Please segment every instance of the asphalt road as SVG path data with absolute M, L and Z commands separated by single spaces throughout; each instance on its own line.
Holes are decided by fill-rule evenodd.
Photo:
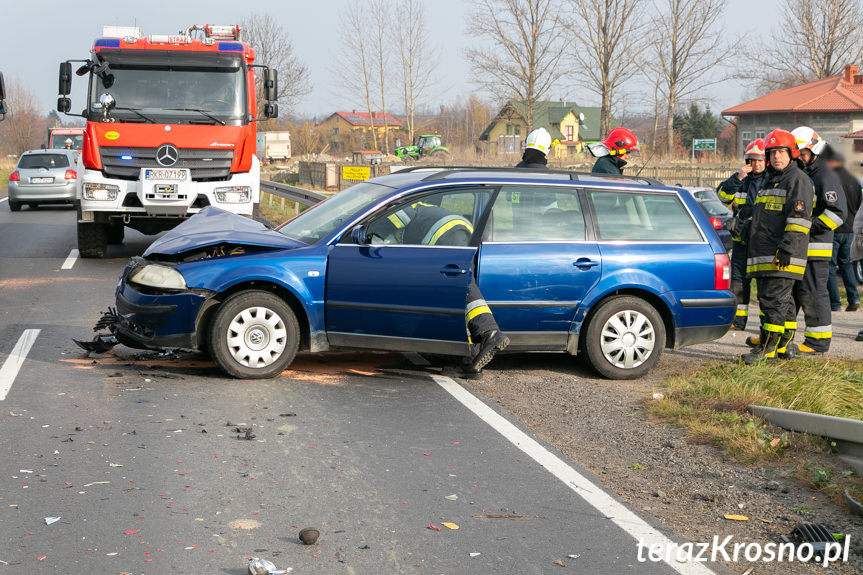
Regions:
M 448 378 L 430 376 L 418 357 L 368 353 L 300 355 L 290 371 L 274 381 L 228 380 L 203 354 L 162 355 L 117 348 L 115 354 L 86 356 L 71 339 L 89 339 L 100 311 L 113 304 L 113 288 L 128 256 L 141 253 L 152 239 L 128 230 L 125 244 L 111 247 L 105 260 L 75 260 L 75 215 L 72 209 L 46 207 L 12 213 L 0 198 L 0 398 L 0 535 L 0 573 L 245 573 L 249 556 L 263 557 L 295 573 L 593 573 L 708 573 L 700 564 L 638 562 L 636 537 L 663 542 L 663 535 L 602 489 L 594 478 L 507 417 Z M 315 527 L 322 533 L 316 546 L 303 546 L 296 535 L 302 527 Z

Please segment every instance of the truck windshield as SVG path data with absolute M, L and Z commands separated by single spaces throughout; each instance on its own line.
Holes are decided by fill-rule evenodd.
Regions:
M 71 149 L 81 150 L 83 143 L 83 134 L 73 134 L 52 132 L 50 137 L 49 148 L 59 149 L 67 147 L 65 144 L 67 139 L 72 140 L 72 144 Z
M 355 185 L 335 195 L 305 211 L 281 226 L 276 230 L 287 236 L 307 244 L 316 243 L 347 221 L 358 215 L 369 206 L 383 197 L 393 192 L 393 188 L 373 183 L 364 182 Z
M 98 122 L 102 117 L 102 109 L 99 102 L 100 95 L 107 93 L 114 97 L 116 108 L 110 111 L 110 117 L 123 121 L 145 121 L 147 117 L 166 123 L 236 123 L 243 119 L 246 108 L 245 76 L 242 67 L 212 67 L 127 65 L 111 62 L 109 81 L 95 76 L 91 79 L 90 102 L 90 119 Z

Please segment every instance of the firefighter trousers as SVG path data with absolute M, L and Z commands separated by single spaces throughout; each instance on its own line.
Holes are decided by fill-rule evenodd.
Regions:
M 746 268 L 747 250 L 746 245 L 736 241 L 731 252 L 730 260 L 731 264 L 731 288 L 737 299 L 737 307 L 733 324 L 738 329 L 745 329 L 748 317 L 748 313 L 751 296 L 751 279 L 746 279 Z
M 795 312 L 795 319 L 798 311 L 802 308 L 805 322 L 804 340 L 803 344 L 815 351 L 823 353 L 829 350 L 832 338 L 832 317 L 828 287 L 830 260 L 808 260 L 804 275 L 794 288 Z
M 481 341 L 483 335 L 491 331 L 500 329 L 487 303 L 484 299 L 476 283 L 472 278 L 468 287 L 467 301 L 465 315 L 467 327 L 470 337 L 470 342 L 475 344 Z
M 797 280 L 781 277 L 760 277 L 757 281 L 758 296 L 762 328 L 767 334 L 774 333 L 784 334 L 787 329 L 796 329 L 795 308 L 793 289 Z

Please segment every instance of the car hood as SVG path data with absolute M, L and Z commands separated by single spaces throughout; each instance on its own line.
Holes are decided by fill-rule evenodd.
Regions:
M 220 244 L 254 246 L 277 249 L 289 249 L 307 245 L 287 237 L 257 221 L 210 206 L 208 206 L 151 244 L 144 254 L 144 258 L 153 254 L 169 255 L 178 254 L 199 248 Z

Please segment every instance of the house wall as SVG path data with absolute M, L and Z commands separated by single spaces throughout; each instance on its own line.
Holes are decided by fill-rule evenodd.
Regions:
M 506 135 L 513 136 L 514 147 L 509 153 L 520 157 L 522 154 L 522 145 L 524 137 L 526 137 L 526 124 L 514 119 L 508 120 L 499 120 L 489 133 L 489 154 L 493 157 L 499 155 L 507 155 L 506 151 L 498 148 L 499 137 Z M 517 144 L 514 140 L 518 140 Z
M 737 148 L 738 157 L 742 157 L 745 146 L 754 139 L 764 136 L 774 129 L 779 128 L 790 131 L 799 126 L 805 125 L 811 127 L 825 140 L 847 157 L 851 158 L 853 143 L 848 139 L 841 136 L 859 129 L 863 129 L 863 113 L 808 113 L 802 114 L 774 113 L 740 116 L 738 122 L 738 132 L 739 136 Z

